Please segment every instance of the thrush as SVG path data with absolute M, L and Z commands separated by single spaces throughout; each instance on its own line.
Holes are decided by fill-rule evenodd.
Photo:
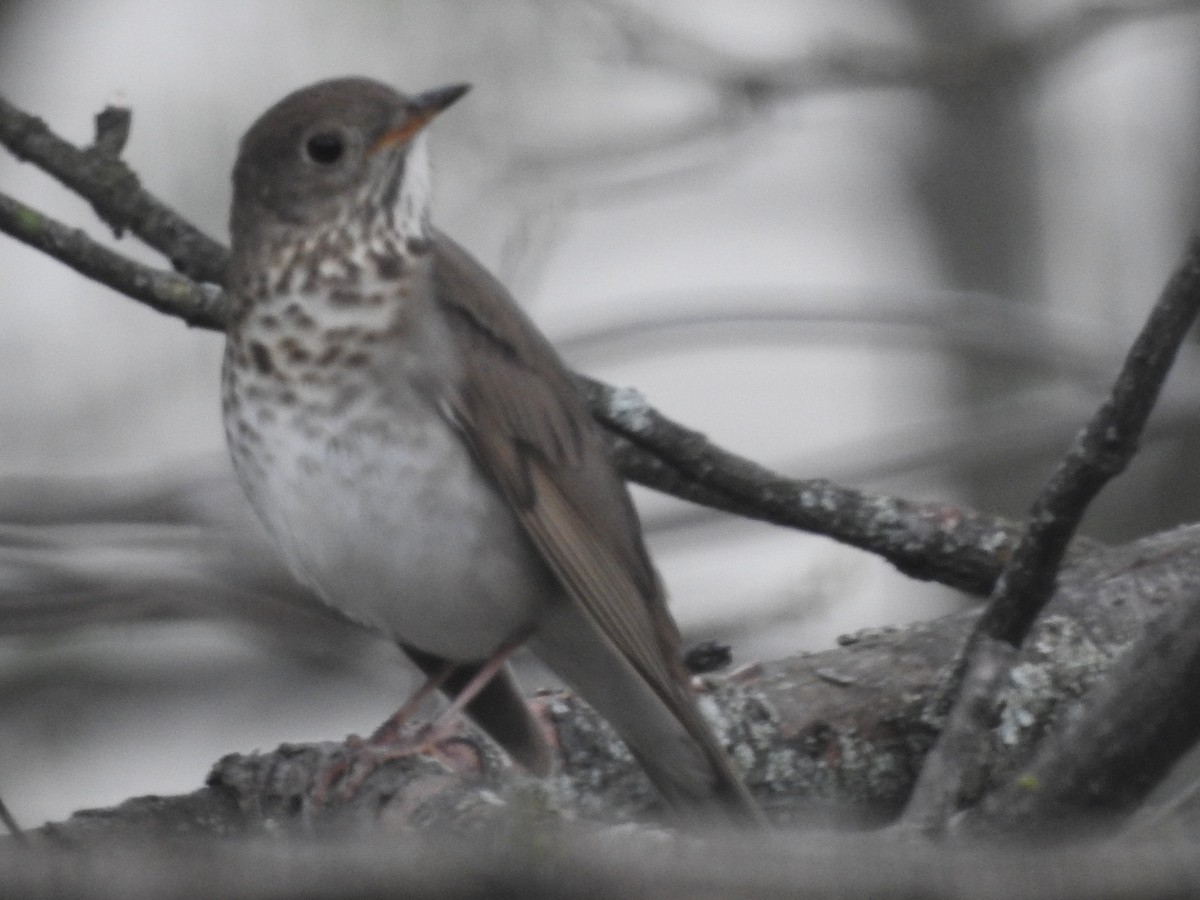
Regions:
M 761 815 L 699 711 L 680 660 L 680 638 L 644 543 L 636 512 L 572 377 L 542 334 L 486 268 L 430 223 L 430 176 L 424 128 L 469 89 L 460 84 L 409 97 L 371 79 L 349 78 L 322 82 L 288 95 L 260 118 L 242 139 L 233 177 L 231 311 L 222 375 L 224 427 L 238 480 L 295 575 L 335 609 L 396 641 L 437 686 L 523 766 L 542 775 L 551 769 L 552 754 L 507 665 L 508 654 L 523 643 L 613 725 L 667 802 L 682 816 L 756 822 Z

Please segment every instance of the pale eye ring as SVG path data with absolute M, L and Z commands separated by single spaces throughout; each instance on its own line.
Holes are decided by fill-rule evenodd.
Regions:
M 329 166 L 338 163 L 345 155 L 347 144 L 345 137 L 340 131 L 332 130 L 323 130 L 314 133 L 307 138 L 304 143 L 304 152 L 307 158 L 318 165 Z

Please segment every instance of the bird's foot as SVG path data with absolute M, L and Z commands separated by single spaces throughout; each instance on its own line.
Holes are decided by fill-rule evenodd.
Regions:
M 367 739 L 352 734 L 329 763 L 316 773 L 308 796 L 310 813 L 318 813 L 333 801 L 343 804 L 352 800 L 372 774 L 389 762 L 422 754 L 432 756 L 449 769 L 457 772 L 478 771 L 480 764 L 478 753 L 470 742 L 459 736 L 463 722 L 456 718 L 448 721 L 439 720 L 405 732 L 388 726 L 388 722 Z

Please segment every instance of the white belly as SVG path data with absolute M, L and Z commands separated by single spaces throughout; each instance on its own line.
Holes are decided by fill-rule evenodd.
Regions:
M 525 632 L 554 590 L 554 580 L 506 504 L 483 478 L 462 441 L 436 413 L 423 406 L 400 417 L 387 409 L 361 420 L 351 432 L 318 426 L 302 438 L 287 415 L 255 427 L 262 441 L 239 445 L 230 438 L 235 465 L 257 511 L 275 537 L 294 573 L 343 613 L 398 640 L 447 659 L 469 662 L 486 658 L 501 644 Z M 243 410 L 243 416 L 253 422 L 253 410 Z

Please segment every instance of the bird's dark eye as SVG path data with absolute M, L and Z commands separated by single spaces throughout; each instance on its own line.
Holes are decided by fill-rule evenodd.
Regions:
M 322 165 L 331 165 L 338 162 L 345 153 L 346 145 L 343 135 L 335 131 L 322 131 L 311 135 L 306 141 L 304 147 L 306 154 L 312 161 Z

